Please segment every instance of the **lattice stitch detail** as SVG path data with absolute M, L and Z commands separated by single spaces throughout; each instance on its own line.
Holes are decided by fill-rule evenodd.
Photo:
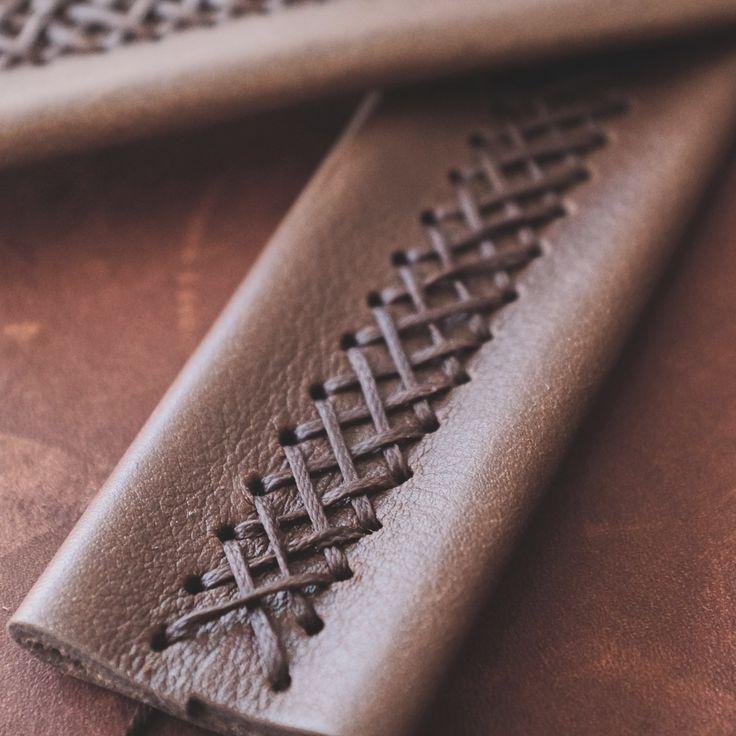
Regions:
M 239 16 L 270 13 L 291 5 L 324 0 L 1 0 L 0 5 L 0 68 L 27 63 L 46 63 L 62 55 L 106 51 L 122 45 L 144 40 L 155 40 L 181 29 L 214 25 Z
M 311 601 L 316 590 L 352 575 L 344 547 L 381 527 L 370 497 L 402 484 L 412 475 L 404 449 L 440 426 L 433 402 L 468 379 L 463 360 L 491 336 L 488 316 L 516 298 L 515 279 L 517 272 L 542 253 L 539 229 L 566 213 L 560 194 L 586 178 L 589 173 L 582 156 L 608 140 L 597 120 L 625 109 L 625 101 L 610 92 L 588 102 L 557 101 L 555 96 L 538 95 L 526 103 L 527 113 L 487 133 L 470 137 L 475 159 L 469 167 L 451 171 L 452 202 L 421 213 L 427 243 L 393 255 L 398 277 L 396 283 L 367 297 L 373 321 L 340 342 L 349 369 L 309 389 L 318 418 L 301 423 L 279 436 L 285 459 L 282 469 L 262 478 L 240 479 L 242 490 L 252 496 L 256 513 L 238 524 L 223 542 L 223 561 L 200 577 L 202 591 L 235 584 L 237 596 L 190 612 L 157 632 L 153 647 L 159 649 L 194 635 L 203 625 L 238 609 L 246 609 L 265 675 L 273 688 L 282 690 L 289 682 L 287 659 L 272 612 L 267 611 L 267 598 L 279 595 L 306 633 L 317 633 L 323 625 Z M 297 506 L 278 514 L 273 505 L 274 494 L 296 491 Z M 343 396 L 360 397 L 360 402 L 340 402 Z M 295 572 L 292 567 L 300 558 L 308 563 Z

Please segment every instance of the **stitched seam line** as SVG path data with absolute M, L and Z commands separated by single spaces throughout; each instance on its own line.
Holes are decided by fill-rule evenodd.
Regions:
M 288 660 L 272 614 L 267 611 L 266 598 L 279 595 L 304 631 L 314 635 L 324 626 L 311 600 L 316 591 L 352 575 L 344 547 L 381 528 L 370 497 L 401 485 L 412 475 L 404 449 L 440 426 L 432 403 L 469 379 L 462 360 L 491 338 L 489 316 L 516 298 L 515 273 L 543 253 L 539 228 L 567 214 L 559 195 L 590 175 L 582 155 L 608 142 L 598 119 L 625 110 L 626 101 L 610 92 L 597 100 L 554 107 L 544 94 L 524 103 L 533 112 L 470 140 L 475 158 L 468 168 L 450 171 L 453 201 L 421 213 L 426 244 L 392 255 L 398 282 L 367 296 L 373 321 L 340 341 L 350 369 L 309 388 L 318 418 L 283 431 L 279 437 L 285 460 L 283 469 L 269 475 L 237 479 L 242 491 L 252 497 L 256 512 L 222 535 L 223 561 L 199 577 L 197 592 L 234 584 L 238 594 L 228 600 L 193 610 L 155 632 L 152 644 L 156 650 L 194 636 L 202 626 L 233 611 L 245 608 L 266 679 L 276 691 L 289 685 Z M 299 508 L 278 513 L 272 501 L 280 489 L 296 490 Z M 293 572 L 293 561 L 300 556 L 321 558 L 320 568 Z M 352 523 L 333 523 L 330 514 L 347 506 L 352 507 Z M 362 403 L 347 408 L 338 406 L 340 394 L 358 395 Z M 371 434 L 350 440 L 350 428 L 371 426 Z M 338 478 L 319 492 L 316 483 L 328 473 Z M 359 465 L 379 457 L 382 461 L 362 474 Z M 310 530 L 297 536 L 289 533 L 291 527 L 308 524 Z M 320 442 L 324 452 L 307 452 L 309 442 Z M 253 541 L 265 542 L 265 550 L 254 552 Z M 269 572 L 269 579 L 257 585 L 254 577 Z M 444 296 L 438 304 L 433 301 L 440 290 Z M 448 226 L 463 228 L 448 234 Z M 423 344 L 414 345 L 419 334 Z

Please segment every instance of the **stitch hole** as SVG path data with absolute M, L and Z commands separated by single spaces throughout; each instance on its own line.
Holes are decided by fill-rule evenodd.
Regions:
M 486 137 L 482 134 L 477 132 L 470 135 L 468 139 L 468 144 L 475 148 L 480 148 L 485 146 L 487 142 Z
M 391 257 L 391 261 L 393 265 L 397 267 L 408 266 L 409 264 L 409 258 L 407 253 L 403 250 L 397 250 L 392 253 Z
M 303 631 L 309 636 L 315 636 L 323 630 L 324 626 L 324 622 L 319 616 L 315 615 L 314 617 L 310 617 L 307 621 L 302 622 Z
M 161 625 L 154 630 L 151 636 L 149 644 L 152 651 L 156 652 L 160 652 L 166 649 L 170 644 L 167 638 L 165 625 Z
M 438 219 L 436 213 L 430 209 L 425 209 L 420 215 L 420 221 L 423 225 L 428 226 L 433 226 L 438 224 Z
M 422 423 L 422 429 L 427 433 L 432 433 L 438 430 L 440 426 L 439 420 L 437 419 L 436 415 L 432 414 Z
M 345 581 L 351 579 L 354 575 L 353 570 L 348 566 L 342 567 L 336 572 L 335 577 L 335 581 Z M 377 529 L 381 528 L 380 521 Z
M 206 710 L 205 706 L 201 701 L 194 697 L 190 697 L 187 701 L 186 706 L 186 711 L 187 715 L 191 718 L 199 718 L 203 716 Z
M 396 473 L 393 474 L 393 477 L 397 485 L 401 485 L 410 479 L 414 476 L 414 472 L 412 468 L 408 466 L 402 468 L 398 468 Z
M 235 539 L 235 527 L 231 524 L 223 524 L 216 530 L 215 534 L 220 541 L 220 542 L 224 543 Z
M 283 427 L 279 432 L 278 438 L 281 446 L 295 446 L 298 442 L 298 438 L 294 429 L 289 427 Z
M 381 294 L 377 291 L 371 291 L 367 296 L 367 303 L 370 308 L 377 308 L 383 306 L 384 303 Z
M 310 398 L 314 401 L 322 401 L 327 399 L 327 393 L 325 388 L 323 384 L 318 382 L 311 385 L 308 390 Z
M 465 177 L 462 172 L 458 169 L 450 169 L 447 174 L 449 181 L 453 184 L 459 184 L 463 183 Z
M 195 574 L 191 574 L 184 579 L 183 586 L 184 590 L 191 595 L 195 595 L 204 591 L 204 586 L 201 575 Z
M 540 243 L 534 243 L 529 249 L 529 253 L 532 258 L 536 258 L 542 256 L 544 252 L 542 247 Z
M 459 386 L 470 382 L 470 377 L 465 369 L 461 369 L 454 377 L 453 382 L 455 386 Z
M 286 690 L 290 687 L 291 683 L 291 677 L 288 671 L 278 676 L 279 677 L 272 682 L 272 689 L 277 692 L 281 692 Z
M 259 475 L 253 474 L 246 481 L 246 486 L 253 496 L 264 496 L 266 493 L 266 489 L 263 480 Z
M 593 176 L 593 169 L 589 167 L 585 167 L 587 168 L 580 169 L 578 175 L 578 181 L 584 182 L 590 180 Z
M 511 303 L 517 300 L 519 297 L 518 291 L 515 289 L 510 289 L 512 290 L 505 291 L 503 295 L 503 301 L 506 303 Z
M 344 333 L 340 339 L 340 348 L 344 351 L 357 347 L 358 345 L 357 339 L 354 333 Z

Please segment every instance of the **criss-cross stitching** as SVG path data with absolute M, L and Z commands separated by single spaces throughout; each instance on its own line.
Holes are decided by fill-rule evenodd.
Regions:
M 1 0 L 0 5 L 0 68 L 27 63 L 46 63 L 62 55 L 107 51 L 122 45 L 143 40 L 154 40 L 181 29 L 213 25 L 240 16 L 269 13 L 298 3 L 317 2 L 321 0 Z
M 273 689 L 283 689 L 289 682 L 287 657 L 278 630 L 276 608 L 287 608 L 304 631 L 313 635 L 324 626 L 312 602 L 317 590 L 352 575 L 345 547 L 381 527 L 371 497 L 403 484 L 412 474 L 406 455 L 407 447 L 439 427 L 435 403 L 452 388 L 470 380 L 464 364 L 469 354 L 491 338 L 489 316 L 517 297 L 514 284 L 520 269 L 542 254 L 541 229 L 566 213 L 561 194 L 589 176 L 583 155 L 607 142 L 598 119 L 625 109 L 624 101 L 610 92 L 585 100 L 548 92 L 516 105 L 517 113 L 502 126 L 471 137 L 472 164 L 450 172 L 451 202 L 420 213 L 426 243 L 391 256 L 398 276 L 393 284 L 367 295 L 372 322 L 340 339 L 346 370 L 309 389 L 316 417 L 282 431 L 279 437 L 285 461 L 277 473 L 238 480 L 242 491 L 252 497 L 255 513 L 222 536 L 223 561 L 197 578 L 194 594 L 234 585 L 234 594 L 210 605 L 198 607 L 157 632 L 152 643 L 157 650 L 192 636 L 204 625 L 239 609 L 250 626 L 265 674 Z M 274 503 L 288 493 L 292 503 Z

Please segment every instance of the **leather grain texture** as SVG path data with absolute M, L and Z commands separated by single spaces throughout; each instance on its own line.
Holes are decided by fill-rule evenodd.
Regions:
M 237 481 L 249 469 L 268 467 L 281 452 L 274 437 L 279 426 L 311 409 L 307 386 L 332 372 L 336 337 L 353 328 L 367 285 L 384 283 L 393 273 L 388 259 L 393 249 L 421 239 L 421 226 L 406 213 L 442 198 L 444 171 L 463 159 L 465 133 L 482 125 L 489 114 L 476 85 L 444 93 L 439 109 L 432 89 L 389 101 L 338 147 L 287 219 L 268 250 L 16 616 L 13 634 L 49 657 L 73 671 L 182 714 L 191 694 L 206 700 L 205 711 L 188 714 L 240 732 L 243 720 L 278 723 L 255 730 L 290 729 L 328 733 L 383 733 L 404 730 L 418 715 L 492 579 L 496 576 L 540 487 L 645 297 L 722 146 L 733 117 L 732 59 L 691 62 L 690 69 L 626 84 L 633 110 L 613 125 L 614 143 L 595 154 L 594 178 L 574 192 L 575 214 L 553 225 L 546 236 L 555 247 L 524 274 L 519 298 L 494 325 L 495 339 L 479 350 L 468 385 L 457 388 L 442 407 L 442 426 L 410 455 L 415 476 L 379 503 L 384 529 L 352 547 L 350 558 L 356 575 L 316 597 L 326 629 L 308 639 L 282 615 L 292 660 L 290 689 L 276 694 L 264 688 L 252 637 L 237 615 L 210 625 L 203 635 L 160 652 L 150 650 L 151 626 L 192 605 L 182 586 L 184 576 L 222 554 L 214 530 L 243 518 L 248 502 Z
M 697 225 L 688 233 L 650 308 L 575 441 L 501 582 L 483 610 L 417 734 L 578 734 L 726 736 L 733 733 L 736 716 L 736 650 L 733 635 L 736 605 L 733 593 L 735 508 L 734 504 L 736 397 L 733 369 L 736 358 L 736 210 L 736 157 L 731 152 L 727 174 L 711 194 Z
M 42 571 L 216 317 L 343 124 L 352 102 L 332 107 L 305 108 L 210 128 L 207 135 L 184 135 L 5 172 L 0 175 L 1 256 L 0 384 L 2 393 L 0 499 L 0 583 L 3 626 Z M 26 655 L 6 636 L 0 636 L 0 733 L 4 736 L 123 736 L 135 704 L 113 693 L 67 677 Z M 185 725 L 157 716 L 146 731 L 157 736 L 190 734 Z
M 708 30 L 732 28 L 736 22 L 735 0 L 676 0 L 597 2 L 571 0 L 329 0 L 286 7 L 267 14 L 252 14 L 211 27 L 183 30 L 154 43 L 149 40 L 127 45 L 130 40 L 165 35 L 178 26 L 197 26 L 197 19 L 239 8 L 244 12 L 263 3 L 164 2 L 68 3 L 25 3 L 7 3 L 1 37 L 8 59 L 83 49 L 113 48 L 108 54 L 64 56 L 43 67 L 17 66 L 0 74 L 0 164 L 5 165 L 67 151 L 118 142 L 187 125 L 198 125 L 255 110 L 278 107 L 307 97 L 425 78 L 496 65 Z

